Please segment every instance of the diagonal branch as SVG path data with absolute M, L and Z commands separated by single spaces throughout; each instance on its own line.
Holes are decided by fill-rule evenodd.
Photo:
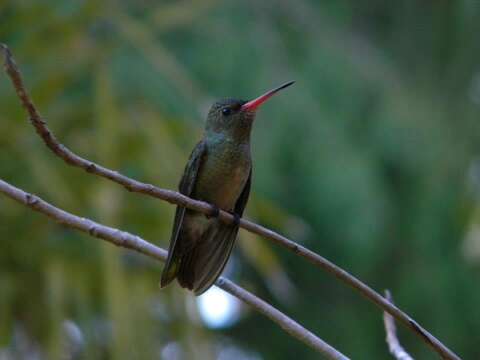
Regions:
M 164 189 L 135 180 L 83 158 L 74 153 L 59 142 L 50 130 L 36 109 L 27 93 L 20 73 L 7 46 L 0 44 L 5 56 L 5 69 L 11 80 L 22 104 L 28 113 L 32 124 L 47 146 L 67 163 L 74 166 L 79 167 L 90 173 L 103 177 L 123 186 L 129 191 L 141 193 L 206 214 L 211 214 L 214 210 L 213 206 L 207 203 L 193 199 L 174 191 Z M 241 219 L 239 225 L 243 229 L 261 236 L 286 248 L 296 254 L 303 257 L 318 267 L 327 271 L 360 293 L 366 298 L 391 315 L 398 321 L 402 323 L 412 330 L 426 343 L 444 359 L 460 360 L 460 358 L 435 337 L 422 327 L 409 316 L 367 285 L 343 269 L 321 256 L 283 236 L 271 230 L 245 219 Z M 233 223 L 234 217 L 226 211 L 220 211 L 219 219 L 227 223 Z
M 133 234 L 100 224 L 89 219 L 79 217 L 56 207 L 38 197 L 13 186 L 0 179 L 0 192 L 12 199 L 29 207 L 33 210 L 49 217 L 63 225 L 89 234 L 94 237 L 105 240 L 115 245 L 130 249 L 163 262 L 167 259 L 167 251 L 152 244 Z M 348 358 L 292 319 L 274 307 L 263 300 L 227 279 L 222 277 L 217 280 L 216 285 L 244 302 L 279 325 L 284 331 L 311 347 L 329 359 L 349 360 Z
M 384 323 L 386 334 L 386 341 L 388 345 L 390 352 L 396 360 L 414 360 L 405 350 L 400 343 L 398 339 L 397 334 L 394 318 L 388 313 L 384 312 Z M 393 299 L 389 290 L 385 290 L 385 296 L 387 300 L 393 303 Z

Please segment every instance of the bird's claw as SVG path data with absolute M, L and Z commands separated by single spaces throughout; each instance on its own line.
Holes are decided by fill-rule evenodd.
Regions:
M 231 214 L 233 217 L 233 225 L 235 226 L 239 226 L 241 218 L 242 217 L 238 214 L 233 212 Z
M 220 209 L 215 205 L 211 205 L 211 210 L 210 214 L 206 215 L 208 219 L 209 218 L 218 218 L 220 213 Z

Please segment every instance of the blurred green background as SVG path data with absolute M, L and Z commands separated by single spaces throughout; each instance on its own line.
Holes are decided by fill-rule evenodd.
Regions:
M 298 82 L 264 106 L 258 115 L 253 135 L 254 179 L 247 217 L 282 232 L 348 270 L 379 291 L 390 288 L 397 304 L 465 359 L 480 359 L 480 205 L 479 119 L 480 111 L 480 4 L 476 1 L 315 1 L 311 0 L 221 1 L 78 1 L 0 0 L 0 40 L 11 47 L 36 104 L 62 142 L 81 155 L 143 181 L 175 189 L 192 146 L 199 140 L 207 109 L 216 97 L 251 98 L 291 78 Z M 198 300 L 175 285 L 159 292 L 161 264 L 60 226 L 14 202 L 0 196 L 0 359 L 316 359 L 318 355 L 257 313 L 214 290 Z M 349 356 L 358 359 L 389 359 L 380 311 L 348 287 L 303 260 L 264 240 L 242 231 L 226 275 L 267 300 Z M 174 207 L 163 202 L 127 192 L 113 184 L 69 167 L 49 152 L 31 128 L 5 74 L 0 74 L 0 177 L 67 210 L 137 234 L 161 246 L 168 246 Z M 401 327 L 398 333 L 403 344 L 416 359 L 437 358 L 415 335 Z

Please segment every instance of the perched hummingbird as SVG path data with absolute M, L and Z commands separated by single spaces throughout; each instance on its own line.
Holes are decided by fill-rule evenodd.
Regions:
M 176 211 L 167 259 L 161 278 L 161 288 L 167 285 L 176 278 L 181 286 L 194 291 L 197 296 L 209 289 L 221 274 L 232 250 L 238 230 L 238 223 L 247 203 L 250 190 L 252 171 L 252 164 L 250 152 L 250 135 L 256 112 L 259 106 L 276 93 L 294 83 L 292 81 L 280 86 L 251 101 L 228 99 L 217 101 L 209 110 L 203 138 L 196 146 L 192 152 L 179 185 L 179 192 L 185 195 L 212 204 L 216 209 L 212 215 L 208 217 L 200 213 L 178 206 Z M 225 224 L 218 219 L 218 208 L 230 212 L 235 216 L 236 221 L 232 224 Z

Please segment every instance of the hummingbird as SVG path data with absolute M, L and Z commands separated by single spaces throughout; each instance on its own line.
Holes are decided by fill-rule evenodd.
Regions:
M 224 269 L 232 250 L 239 228 L 239 222 L 247 203 L 250 191 L 252 174 L 252 165 L 250 145 L 250 136 L 257 109 L 267 100 L 281 90 L 295 83 L 291 81 L 271 90 L 252 100 L 222 99 L 213 104 L 208 113 L 203 138 L 192 151 L 179 184 L 179 192 L 194 199 L 209 202 L 214 210 L 209 216 L 178 206 L 176 210 L 166 264 L 162 273 L 160 286 L 164 287 L 176 278 L 180 286 L 193 291 L 196 296 L 202 294 L 213 285 Z M 218 220 L 219 209 L 230 212 L 235 220 L 231 225 Z

